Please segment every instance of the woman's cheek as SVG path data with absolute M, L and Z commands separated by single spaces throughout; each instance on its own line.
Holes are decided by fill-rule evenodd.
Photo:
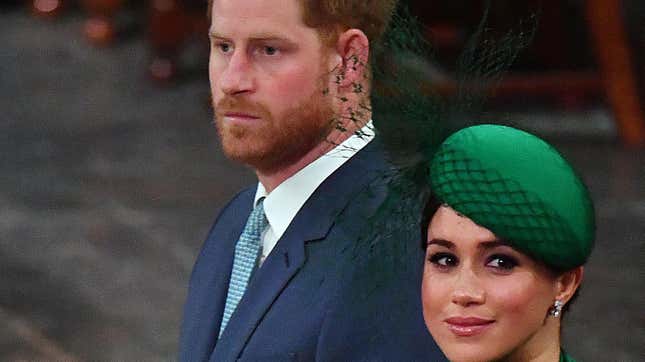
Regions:
M 431 266 L 425 266 L 422 288 L 422 296 L 424 309 L 424 313 L 429 312 L 433 314 L 437 313 L 449 302 L 452 289 L 450 279 L 447 275 L 433 271 Z
M 539 287 L 533 278 L 506 276 L 504 280 L 495 282 L 495 284 L 488 287 L 490 301 L 499 305 L 503 308 L 505 312 L 512 313 L 523 313 L 529 309 L 532 309 L 532 302 L 535 302 L 540 296 Z

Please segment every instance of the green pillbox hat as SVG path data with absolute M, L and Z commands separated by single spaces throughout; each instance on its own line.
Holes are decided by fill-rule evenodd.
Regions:
M 536 136 L 510 127 L 495 125 L 479 125 L 460 130 L 452 135 L 440 146 L 431 163 L 430 171 L 431 187 L 438 199 L 460 213 L 493 232 L 516 248 L 558 270 L 567 270 L 585 263 L 593 247 L 595 228 L 593 205 L 587 189 L 570 165 L 554 148 Z

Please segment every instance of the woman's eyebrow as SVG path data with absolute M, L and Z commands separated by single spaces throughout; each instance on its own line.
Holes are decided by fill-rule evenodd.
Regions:
M 491 249 L 496 247 L 503 246 L 511 247 L 509 243 L 503 240 L 499 239 L 496 240 L 486 241 L 479 243 L 478 248 L 485 249 Z
M 444 239 L 440 239 L 434 238 L 427 241 L 427 246 L 434 245 L 432 244 L 443 246 L 449 249 L 454 249 L 455 246 L 453 242 Z

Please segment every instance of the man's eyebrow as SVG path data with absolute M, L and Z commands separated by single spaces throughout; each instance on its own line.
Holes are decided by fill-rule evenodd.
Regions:
M 449 249 L 454 249 L 455 247 L 454 243 L 450 241 L 443 239 L 438 239 L 434 238 L 436 239 L 431 239 L 427 241 L 427 246 L 433 245 L 438 245 L 443 246 Z
M 286 42 L 290 44 L 296 44 L 295 42 L 288 38 L 274 34 L 266 33 L 267 34 L 259 33 L 260 34 L 255 34 L 248 38 L 251 41 L 281 41 Z M 228 39 L 227 37 L 220 34 L 213 30 L 209 30 L 208 34 L 209 38 L 224 39 Z
M 214 38 L 225 39 L 227 38 L 223 36 L 215 31 L 211 29 L 209 29 L 208 33 L 208 37 L 210 38 Z
M 264 35 L 260 34 L 260 35 L 253 36 L 248 39 L 251 41 L 279 41 L 288 43 L 292 44 L 296 44 L 293 41 L 287 38 L 273 35 Z

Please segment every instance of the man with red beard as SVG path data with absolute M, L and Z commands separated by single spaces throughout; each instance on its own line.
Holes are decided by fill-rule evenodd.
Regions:
M 215 0 L 209 3 L 211 48 L 209 70 L 215 120 L 224 153 L 230 158 L 254 168 L 259 184 L 241 192 L 224 208 L 215 222 L 194 267 L 184 313 L 180 351 L 181 361 L 215 361 L 440 360 L 444 359 L 424 327 L 418 294 L 414 294 L 407 305 L 395 306 L 405 311 L 393 325 L 377 314 L 367 316 L 358 310 L 385 311 L 387 303 L 378 293 L 358 303 L 348 296 L 357 289 L 351 282 L 360 265 L 346 252 L 356 243 L 357 233 L 351 220 L 361 223 L 376 210 L 384 195 L 382 190 L 365 191 L 387 168 L 372 127 L 369 97 L 369 66 L 370 41 L 382 35 L 395 8 L 395 1 L 377 0 Z M 401 280 L 401 289 L 418 293 L 421 271 Z M 417 259 L 410 265 L 423 265 Z

